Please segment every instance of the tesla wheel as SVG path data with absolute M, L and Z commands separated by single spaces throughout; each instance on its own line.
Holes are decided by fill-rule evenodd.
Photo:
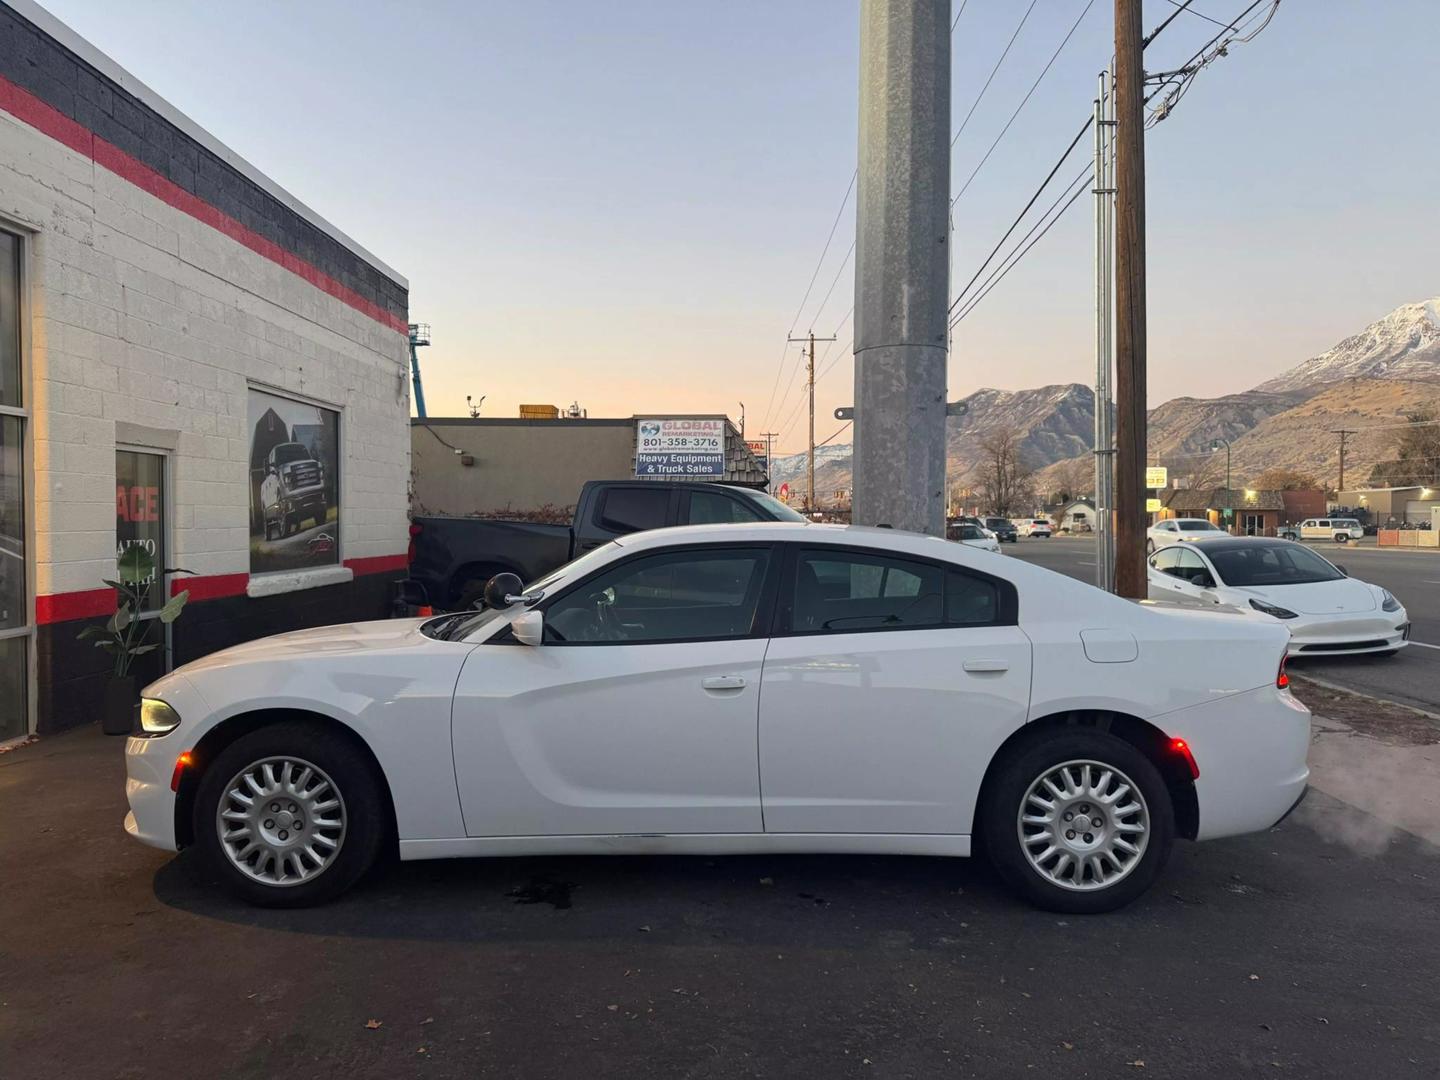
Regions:
M 1071 730 L 1038 742 L 1006 761 L 989 788 L 983 811 L 984 843 L 1002 879 L 1032 904 L 1051 911 L 1081 914 L 1112 911 L 1134 900 L 1152 884 L 1168 858 L 1174 835 L 1173 811 L 1168 790 L 1154 764 L 1132 745 L 1106 732 Z
M 326 902 L 353 886 L 376 861 L 386 832 L 380 786 L 371 764 L 357 748 L 340 736 L 306 724 L 285 722 L 246 734 L 224 750 L 204 772 L 194 805 L 195 842 L 208 867 L 236 895 L 255 906 L 298 907 Z

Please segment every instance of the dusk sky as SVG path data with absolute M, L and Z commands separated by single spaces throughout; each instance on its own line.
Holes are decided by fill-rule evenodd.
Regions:
M 253 0 L 242 7 L 184 0 L 46 0 L 48 8 L 173 104 L 410 279 L 411 320 L 431 322 L 436 344 L 421 354 L 431 415 L 463 415 L 466 394 L 485 395 L 484 415 L 513 416 L 519 403 L 581 404 L 594 415 L 737 413 L 745 401 L 748 431 L 781 430 L 777 451 L 803 447 L 804 418 L 787 331 L 836 334 L 818 391 L 820 437 L 836 429 L 829 411 L 851 401 L 851 268 L 840 263 L 854 235 L 852 197 L 803 311 L 794 318 L 856 164 L 858 0 L 625 0 L 541 3 Z M 1440 294 L 1434 103 L 1440 96 L 1432 0 L 1285 0 L 1269 29 L 1202 73 L 1172 116 L 1148 134 L 1150 401 L 1240 391 L 1324 349 L 1400 304 Z M 1092 200 L 1086 195 L 958 329 L 949 368 L 952 399 L 984 386 L 1014 389 L 1093 378 Z M 1096 74 L 1110 59 L 1112 2 L 1097 0 L 1024 110 L 956 207 L 953 284 L 969 280 L 1091 109 Z M 970 174 L 1088 0 L 1039 0 L 952 153 L 953 191 Z M 968 0 L 954 34 L 953 129 L 965 115 L 1028 6 L 1027 0 Z M 1146 52 L 1149 70 L 1175 67 L 1219 29 L 1188 11 Z M 1198 0 L 1193 8 L 1224 23 L 1244 9 L 1245 0 Z M 1147 28 L 1175 10 L 1169 0 L 1147 0 Z M 1060 175 L 1068 180 L 1083 167 L 1088 138 Z

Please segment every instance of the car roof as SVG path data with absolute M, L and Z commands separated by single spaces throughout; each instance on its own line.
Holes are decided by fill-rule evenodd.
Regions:
M 1245 546 L 1262 547 L 1301 546 L 1292 541 L 1280 538 L 1249 536 L 1237 536 L 1226 535 L 1218 537 L 1190 541 L 1186 546 L 1203 550 L 1215 550 Z

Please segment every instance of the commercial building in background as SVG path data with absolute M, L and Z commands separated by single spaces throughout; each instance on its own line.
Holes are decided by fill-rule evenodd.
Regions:
M 1352 511 L 1365 510 L 1369 523 L 1382 527 L 1390 524 L 1415 526 L 1431 522 L 1433 508 L 1440 507 L 1440 490 L 1416 486 L 1350 489 L 1338 492 L 1331 505 Z M 1323 505 L 1313 516 L 1322 516 L 1330 511 Z
M 0 740 L 91 719 L 109 674 L 109 658 L 76 634 L 113 613 L 117 554 L 140 544 L 159 566 L 184 568 L 189 574 L 157 574 L 149 592 L 152 610 L 183 588 L 192 601 L 158 650 L 136 664 L 142 678 L 221 647 L 276 631 L 385 614 L 390 581 L 403 570 L 408 506 L 407 281 L 267 178 L 30 0 L 0 0 Z
M 533 415 L 516 418 L 419 418 L 411 420 L 412 502 L 416 514 L 510 516 L 541 520 L 568 521 L 580 488 L 586 480 L 615 480 L 640 477 L 662 483 L 668 480 L 712 480 L 761 486 L 766 482 L 766 471 L 726 416 L 643 415 L 626 418 L 592 418 L 570 414 L 538 418 Z

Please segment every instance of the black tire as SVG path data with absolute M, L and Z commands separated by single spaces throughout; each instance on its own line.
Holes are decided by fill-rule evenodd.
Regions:
M 985 849 L 1001 878 L 1024 899 L 1042 909 L 1069 914 L 1092 914 L 1113 911 L 1133 901 L 1150 887 L 1166 864 L 1174 839 L 1174 813 L 1168 788 L 1154 764 L 1131 744 L 1105 732 L 1077 729 L 1044 735 L 1002 761 L 988 785 L 982 809 L 981 833 Z M 1032 784 L 1049 769 L 1075 760 L 1094 761 L 1116 768 L 1133 782 L 1144 799 L 1150 818 L 1148 844 L 1133 868 L 1112 886 L 1079 892 L 1050 881 L 1031 865 L 1022 848 L 1017 821 L 1021 806 Z
M 194 845 L 209 871 L 221 880 L 228 890 L 251 905 L 266 907 L 304 907 L 328 902 L 353 886 L 374 865 L 388 832 L 388 814 L 374 765 L 364 753 L 342 735 L 302 722 L 287 722 L 267 726 L 242 736 L 219 754 L 202 775 L 193 810 Z M 229 782 L 248 765 L 276 755 L 300 758 L 326 773 L 344 802 L 345 831 L 332 861 L 310 879 L 291 885 L 267 885 L 238 870 L 223 849 L 216 822 L 219 803 Z

